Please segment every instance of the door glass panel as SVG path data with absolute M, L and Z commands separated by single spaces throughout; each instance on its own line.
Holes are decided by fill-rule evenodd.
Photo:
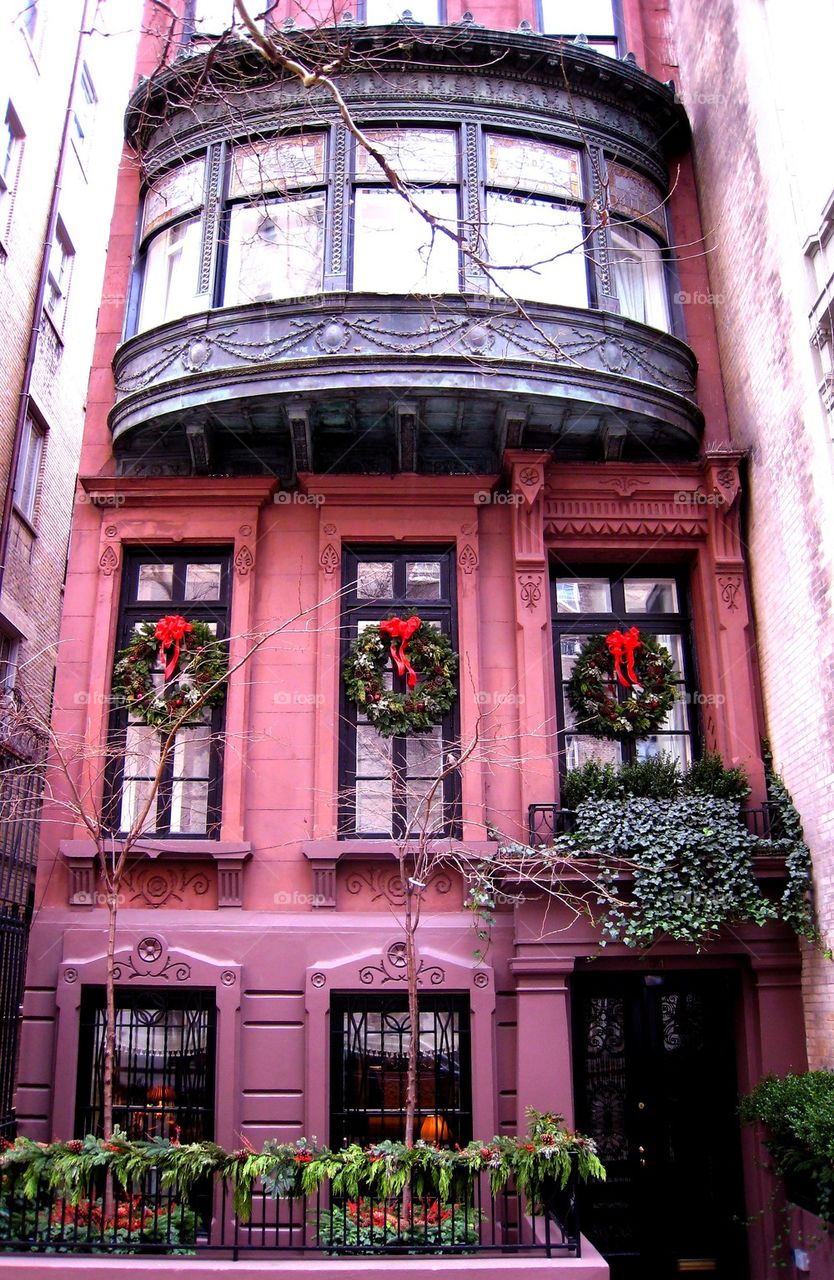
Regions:
M 360 562 L 357 566 L 357 578 L 356 595 L 362 599 L 372 599 L 383 598 L 390 599 L 393 595 L 393 562 L 374 561 L 372 562 Z
M 622 748 L 620 743 L 616 741 L 572 734 L 567 734 L 565 742 L 566 766 L 568 770 L 579 768 L 592 758 L 601 763 L 619 764 L 622 760 Z
M 556 580 L 557 613 L 610 613 L 612 605 L 609 579 L 571 578 Z
M 220 564 L 211 564 L 189 563 L 186 568 L 185 583 L 185 599 L 189 601 L 214 601 L 220 599 L 222 575 L 222 569 Z
M 679 611 L 677 584 L 674 579 L 645 579 L 628 578 L 623 581 L 625 605 L 626 611 L 630 613 L 675 613 Z
M 379 779 L 371 780 L 358 779 L 356 783 L 356 832 L 369 833 L 390 834 L 392 829 L 392 784 L 390 780 Z
M 139 566 L 137 601 L 170 601 L 173 597 L 174 575 L 174 568 L 172 564 L 143 564 Z
M 439 561 L 413 561 L 406 563 L 406 599 L 431 601 L 439 599 L 441 594 L 441 567 Z

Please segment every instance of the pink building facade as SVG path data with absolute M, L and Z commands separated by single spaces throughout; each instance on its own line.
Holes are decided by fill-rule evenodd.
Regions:
M 153 736 L 119 718 L 110 698 L 114 657 L 137 623 L 173 613 L 207 621 L 228 641 L 232 674 L 224 707 L 184 734 L 150 813 L 148 836 L 126 879 L 117 939 L 123 1063 L 143 1061 L 143 1088 L 166 1053 L 180 1064 L 161 1095 L 185 1132 L 233 1147 L 271 1137 L 372 1140 L 396 1133 L 402 1100 L 391 1063 L 402 1050 L 405 1003 L 395 850 L 453 750 L 466 757 L 438 791 L 427 818 L 439 850 L 486 857 L 559 807 L 560 777 L 593 750 L 572 723 L 563 688 L 578 641 L 624 622 L 657 632 L 675 655 L 683 697 L 668 723 L 637 754 L 669 750 L 685 763 L 706 749 L 748 769 L 754 807 L 765 800 L 757 668 L 740 531 L 739 458 L 730 447 L 710 308 L 687 302 L 709 291 L 703 259 L 680 248 L 700 237 L 685 115 L 675 97 L 663 6 L 597 4 L 587 42 L 528 5 L 487 5 L 470 20 L 450 4 L 408 28 L 408 57 L 379 32 L 370 0 L 364 21 L 281 35 L 305 58 L 317 39 L 352 53 L 340 90 L 367 136 L 403 167 L 440 223 L 457 209 L 459 240 L 437 245 L 368 162 L 326 91 L 268 69 L 243 40 L 224 39 L 218 56 L 192 4 L 171 32 L 149 4 L 118 192 L 88 405 L 78 507 L 69 562 L 54 723 L 59 740 L 85 746 L 79 778 L 113 807 L 115 832 L 129 823 L 155 765 Z M 779 925 L 735 927 L 703 951 L 660 939 L 647 954 L 609 944 L 586 919 L 534 892 L 499 900 L 487 955 L 481 957 L 460 875 L 441 869 L 420 892 L 421 1048 L 429 1075 L 422 1119 L 439 1109 L 454 1140 L 520 1130 L 526 1106 L 557 1110 L 599 1139 L 610 1181 L 591 1206 L 589 1234 L 621 1278 L 689 1272 L 765 1280 L 774 1228 L 764 1209 L 772 1192 L 750 1133 L 738 1134 L 735 1101 L 765 1073 L 805 1067 L 799 956 L 794 937 Z M 96 1124 L 106 935 L 91 844 L 57 797 L 40 853 L 17 1108 L 22 1130 L 42 1140 Z M 434 733 L 385 747 L 346 700 L 340 670 L 360 627 L 405 608 L 447 631 L 461 659 L 455 710 Z M 95 771 L 95 752 L 117 731 L 133 742 L 124 763 Z M 139 1122 L 136 1067 L 116 1101 L 126 1127 Z M 563 248 L 540 259 L 540 231 Z

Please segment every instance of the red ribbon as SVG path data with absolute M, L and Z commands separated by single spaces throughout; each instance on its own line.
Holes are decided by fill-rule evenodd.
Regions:
M 643 688 L 637 676 L 634 665 L 635 651 L 642 646 L 639 636 L 639 632 L 636 626 L 632 626 L 629 631 L 623 633 L 617 629 L 605 637 L 608 648 L 614 660 L 615 675 L 622 686 L 628 688 L 630 683 L 639 693 Z M 625 661 L 628 680 L 623 676 L 622 669 L 622 662 Z
M 157 622 L 155 630 L 155 638 L 160 641 L 159 662 L 164 665 L 164 680 L 168 681 L 173 676 L 179 660 L 180 652 L 180 643 L 186 634 L 193 630 L 192 624 L 180 615 L 166 615 Z M 166 651 L 173 648 L 173 653 L 169 660 L 166 656 Z
M 405 651 L 407 643 L 421 626 L 421 619 L 415 615 L 406 620 L 392 618 L 380 623 L 379 628 L 381 634 L 391 638 L 390 655 L 399 676 L 407 675 L 407 688 L 414 688 L 417 683 L 417 676 Z

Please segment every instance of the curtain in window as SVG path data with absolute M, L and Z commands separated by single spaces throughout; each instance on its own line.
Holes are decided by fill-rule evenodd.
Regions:
M 664 267 L 660 248 L 649 235 L 635 227 L 622 224 L 612 224 L 610 229 L 611 241 L 611 262 L 614 291 L 619 301 L 621 313 L 637 321 L 660 329 L 669 330 L 669 320 Z

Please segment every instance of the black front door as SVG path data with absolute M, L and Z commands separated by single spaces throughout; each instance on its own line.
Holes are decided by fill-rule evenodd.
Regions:
M 596 1138 L 609 1179 L 584 1191 L 582 1230 L 610 1262 L 612 1280 L 667 1280 L 684 1275 L 740 1280 L 746 1276 L 735 1060 L 734 1010 L 738 996 L 734 974 L 669 973 L 575 975 L 573 986 L 576 1127 Z

